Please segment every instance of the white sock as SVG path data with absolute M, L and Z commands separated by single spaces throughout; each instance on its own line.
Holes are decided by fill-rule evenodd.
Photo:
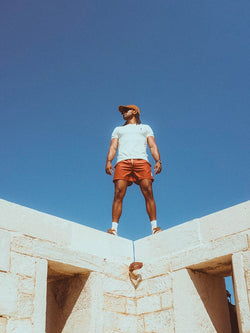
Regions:
M 112 222 L 112 229 L 114 229 L 117 233 L 118 226 L 118 222 Z
M 151 226 L 152 230 L 157 227 L 157 220 L 153 220 L 149 223 L 151 223 Z

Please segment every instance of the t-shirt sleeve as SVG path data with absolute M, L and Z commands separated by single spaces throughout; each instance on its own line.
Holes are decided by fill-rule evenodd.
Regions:
M 153 138 L 154 136 L 154 134 L 152 128 L 148 125 L 146 125 L 146 137 L 152 136 Z
M 111 139 L 118 138 L 119 138 L 118 133 L 118 127 L 116 127 L 113 131 L 111 137 Z

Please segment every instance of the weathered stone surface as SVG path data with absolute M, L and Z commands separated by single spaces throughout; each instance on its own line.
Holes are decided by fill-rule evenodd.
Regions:
M 6 333 L 32 333 L 32 324 L 30 320 L 26 319 L 19 319 L 17 320 L 13 319 L 8 320 L 7 329 Z
M 59 263 L 66 264 L 69 270 L 71 266 L 75 274 L 78 266 L 78 273 L 83 273 L 91 270 L 96 271 L 103 272 L 104 259 L 88 253 L 77 252 L 70 250 L 66 248 L 50 242 L 38 240 L 36 239 L 34 242 L 34 256 L 52 261 Z
M 20 293 L 23 293 L 33 295 L 34 293 L 34 278 L 27 277 L 21 276 L 19 276 L 19 282 L 18 289 Z
M 33 311 L 34 308 L 33 303 L 33 296 L 31 295 L 24 294 L 20 293 L 18 296 L 18 317 L 25 318 L 31 318 Z
M 7 273 L 1 273 L 0 271 L 0 314 L 10 316 L 14 315 L 17 311 L 18 287 L 18 277 L 14 275 Z
M 9 271 L 10 261 L 10 233 L 6 231 L 0 229 L 0 267 L 0 271 Z
M 144 263 L 143 267 L 139 270 L 138 269 L 138 273 L 142 275 L 143 280 L 158 276 L 165 275 L 171 272 L 172 271 L 171 262 L 170 260 L 166 259 L 166 257 L 161 258 L 163 257 L 152 260 L 151 262 L 144 262 Z
M 228 236 L 246 230 L 250 229 L 250 222 L 249 218 L 250 212 L 250 201 L 245 202 L 212 214 L 204 217 L 200 219 L 200 230 L 201 236 L 203 241 L 211 241 L 219 238 Z
M 249 289 L 250 291 L 250 270 L 246 272 L 246 277 L 247 285 L 247 289 Z
M 19 274 L 25 276 L 34 277 L 35 275 L 35 258 L 25 255 L 14 252 L 12 252 L 11 255 L 11 272 L 17 274 Z
M 73 223 L 57 217 L 47 214 L 25 207 L 12 203 L 0 199 L 0 228 L 1 228 L 17 232 L 34 237 L 50 241 L 59 243 L 65 246 L 70 243 L 71 239 L 71 231 Z
M 160 295 L 156 295 L 158 294 L 155 295 L 147 296 L 140 298 L 137 299 L 137 314 L 141 314 L 158 311 L 161 310 L 161 300 Z
M 143 268 L 134 272 L 141 275 L 142 280 L 136 290 L 129 279 L 129 266 L 133 259 L 133 242 L 119 237 L 115 237 L 99 231 L 0 200 L 0 240 L 0 315 L 8 317 L 7 333 L 45 333 L 55 333 L 55 327 L 64 333 L 77 333 L 81 332 L 96 333 L 207 333 L 212 332 L 229 333 L 227 306 L 223 276 L 232 274 L 232 253 L 235 288 L 235 296 L 240 323 L 241 333 L 249 333 L 249 318 L 250 286 L 249 253 L 250 235 L 244 215 L 249 214 L 249 202 L 231 210 L 188 222 L 160 233 L 135 242 L 135 259 L 143 262 Z M 6 326 L 6 318 L 0 317 L 0 328 Z M 216 305 L 210 300 L 216 298 Z M 209 231 L 209 220 L 212 227 Z
M 150 279 L 148 279 L 147 284 L 147 286 L 148 294 L 161 293 L 166 291 L 172 288 L 172 279 L 171 275 L 166 275 L 158 277 L 157 277 Z
M 99 257 L 105 258 L 109 258 L 113 260 L 129 260 L 131 263 L 133 256 L 133 250 L 132 241 L 126 239 L 121 237 L 112 237 L 114 236 L 109 234 L 78 224 L 74 224 L 72 230 L 72 236 L 71 243 L 69 247 L 72 251 L 77 251 L 85 253 L 90 253 Z
M 120 332 L 127 333 L 136 333 L 137 320 L 136 316 L 124 314 L 118 314 L 117 316 L 118 322 L 118 326 L 115 328 L 120 330 Z
M 109 259 L 105 259 L 104 263 L 104 267 L 103 271 L 107 276 L 118 279 L 127 281 L 129 277 L 129 270 L 130 260 L 126 261 L 117 261 Z
M 137 314 L 137 303 L 135 299 L 133 298 L 126 298 L 127 302 L 126 300 L 126 313 L 129 314 L 133 314 L 133 315 Z
M 173 314 L 172 310 L 164 310 L 166 311 L 162 311 L 144 315 L 145 331 L 146 332 L 174 332 Z M 187 331 L 182 331 L 185 332 L 189 332 Z
M 3 317 L 0 317 L 0 333 L 6 333 L 7 318 Z
M 125 313 L 126 311 L 126 297 L 117 296 L 105 295 L 104 296 L 104 310 L 108 311 L 112 311 L 116 312 Z
M 206 262 L 213 260 L 215 261 L 217 257 L 220 262 L 220 258 L 227 255 L 231 256 L 231 254 L 248 248 L 247 242 L 246 235 L 238 234 L 240 235 L 235 235 L 228 237 L 224 239 L 219 239 L 215 241 L 205 244 L 197 248 L 193 249 L 189 251 L 184 251 L 175 256 L 176 257 L 171 258 L 172 266 L 173 271 L 186 267 L 192 267 L 199 269 L 199 266 L 195 267 L 194 265 L 199 265 Z
M 134 297 L 135 295 L 135 290 L 130 280 L 126 281 L 119 280 L 111 278 L 107 278 L 104 282 L 104 290 L 106 293 L 110 293 L 116 295 L 131 297 Z
M 237 254 L 233 254 L 232 260 L 233 266 L 234 287 L 235 293 L 235 298 L 238 318 L 239 328 L 241 333 L 246 333 L 250 332 L 250 317 L 248 297 L 246 281 L 245 276 L 244 266 L 243 255 L 242 253 L 235 253 Z
M 147 262 L 158 258 L 166 256 L 172 253 L 180 251 L 184 248 L 187 250 L 194 247 L 200 245 L 200 241 L 199 224 L 197 220 L 194 220 L 187 223 L 182 224 L 166 230 L 158 234 L 141 239 L 135 242 L 135 248 L 137 261 L 143 261 Z
M 35 333 L 44 333 L 45 331 L 46 315 L 46 310 L 47 288 L 47 267 L 48 265 L 46 260 L 41 259 L 36 261 L 35 268 L 35 286 L 34 295 L 35 293 L 34 302 L 34 309 L 33 313 L 32 320 L 34 327 Z
M 159 276 L 157 277 L 144 280 L 144 278 L 141 282 L 136 290 L 136 296 L 137 298 L 157 293 L 161 293 L 171 288 L 172 284 L 171 275 L 167 275 Z M 142 274 L 142 279 L 144 276 L 142 272 Z
M 248 252 L 245 252 L 242 254 L 243 258 L 243 266 L 245 271 L 246 271 L 250 270 L 250 251 L 246 251 Z
M 171 290 L 170 290 L 162 294 L 161 295 L 161 305 L 162 309 L 168 309 L 172 307 L 173 307 L 173 294 Z
M 144 319 L 143 316 L 141 316 L 137 318 L 137 333 L 145 333 Z
M 112 332 L 116 330 L 118 324 L 118 320 L 117 318 L 118 314 L 114 312 L 104 311 L 104 329 L 108 331 L 108 330 L 112 330 Z
M 34 254 L 33 243 L 33 238 L 18 234 L 14 234 L 12 237 L 11 242 L 11 250 L 19 253 L 26 254 L 31 256 Z
M 248 250 L 250 250 L 250 231 L 247 232 L 248 242 Z
M 146 295 L 148 295 L 148 287 L 147 289 L 148 280 L 142 280 L 139 284 L 136 290 L 135 289 L 135 294 L 137 298 L 142 297 Z

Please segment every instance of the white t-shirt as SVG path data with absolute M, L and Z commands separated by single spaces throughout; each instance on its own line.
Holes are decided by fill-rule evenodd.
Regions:
M 146 149 L 147 151 L 147 137 L 151 136 L 154 137 L 153 131 L 150 126 L 141 124 L 137 125 L 138 124 L 128 124 L 128 125 L 116 127 L 113 131 L 111 139 L 115 138 L 119 138 L 118 150 L 117 163 L 123 160 L 130 159 L 143 159 L 148 161 L 147 154 Z

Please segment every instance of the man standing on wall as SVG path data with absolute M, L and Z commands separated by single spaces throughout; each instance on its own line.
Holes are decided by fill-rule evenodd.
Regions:
M 156 206 L 153 194 L 152 183 L 154 180 L 151 170 L 151 166 L 148 161 L 146 152 L 147 144 L 156 163 L 154 169 L 155 174 L 159 174 L 162 168 L 159 151 L 155 141 L 153 132 L 150 126 L 141 124 L 140 117 L 140 111 L 138 107 L 134 105 L 129 105 L 125 106 L 118 106 L 125 122 L 123 126 L 116 127 L 113 131 L 105 169 L 107 174 L 113 175 L 113 167 L 111 163 L 115 156 L 118 147 L 118 153 L 117 162 L 115 169 L 113 181 L 115 186 L 115 190 L 112 211 L 112 227 L 106 231 L 112 235 L 117 235 L 118 224 L 122 211 L 122 203 L 128 186 L 132 185 L 133 182 L 139 185 L 145 200 L 146 208 L 151 224 L 152 234 L 162 231 L 160 227 L 157 227 L 156 212 Z

